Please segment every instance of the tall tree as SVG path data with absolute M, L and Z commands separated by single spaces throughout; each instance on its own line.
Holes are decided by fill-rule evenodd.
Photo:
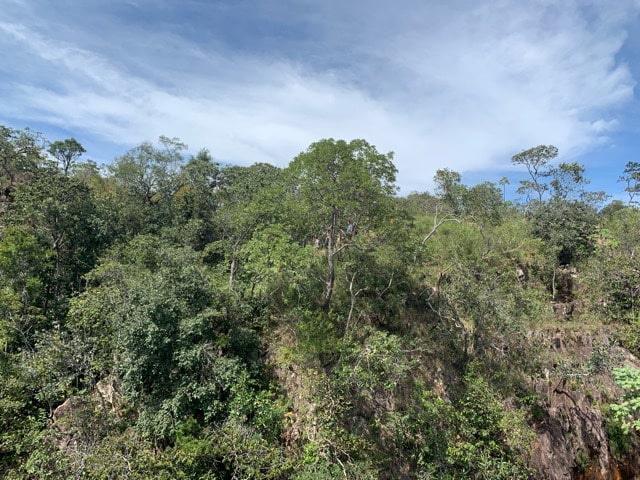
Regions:
M 503 201 L 506 201 L 506 185 L 509 185 L 510 183 L 508 178 L 503 176 L 498 182 L 501 187 L 502 185 L 503 190 L 502 194 L 503 198 Z
M 544 176 L 553 178 L 550 182 L 553 199 L 565 200 L 577 194 L 583 193 L 583 187 L 590 182 L 584 177 L 585 167 L 577 162 L 568 163 L 562 162 L 556 167 L 550 167 Z
M 180 170 L 178 177 L 180 188 L 176 194 L 181 205 L 179 209 L 184 210 L 184 216 L 190 219 L 194 218 L 207 219 L 215 212 L 218 204 L 217 194 L 221 185 L 221 174 L 220 165 L 213 158 L 208 150 L 204 149 L 190 159 Z
M 640 193 L 640 162 L 629 161 L 626 165 L 622 176 L 620 177 L 620 181 L 624 181 L 626 184 L 625 190 L 629 196 L 629 205 L 636 203 L 635 197 Z
M 460 213 L 462 206 L 462 200 L 467 188 L 461 184 L 461 174 L 448 168 L 443 169 L 438 169 L 433 178 L 436 186 L 435 191 L 436 195 L 440 198 L 447 207 L 453 210 L 453 213 Z
M 66 303 L 66 296 L 79 289 L 82 276 L 92 268 L 102 243 L 102 232 L 94 200 L 89 188 L 74 177 L 67 177 L 54 169 L 39 169 L 36 176 L 31 183 L 22 185 L 15 191 L 15 200 L 4 220 L 6 225 L 20 228 L 28 227 L 43 246 L 52 252 L 53 269 L 42 279 L 46 302 L 43 308 L 46 313 L 49 307 Z
M 214 220 L 220 232 L 224 253 L 229 263 L 229 284 L 232 289 L 235 283 L 239 265 L 239 252 L 243 244 L 247 242 L 261 225 L 273 223 L 278 216 L 278 211 L 281 207 L 283 189 L 281 188 L 283 173 L 281 169 L 268 164 L 259 163 L 246 167 L 235 166 L 223 169 L 220 173 L 220 189 L 219 194 L 220 206 L 215 213 Z
M 495 225 L 499 224 L 502 217 L 506 210 L 506 207 L 500 190 L 493 182 L 484 182 L 467 189 L 464 193 L 463 201 L 464 213 L 474 220 Z
M 586 258 L 593 250 L 595 245 L 595 236 L 597 225 L 597 215 L 594 207 L 582 201 L 558 199 L 555 198 L 541 204 L 529 214 L 533 235 L 544 241 L 556 257 L 560 265 L 572 264 L 577 260 Z
M 149 142 L 145 142 L 135 147 L 116 160 L 109 168 L 117 182 L 143 201 L 149 204 L 157 204 L 172 196 L 178 186 L 176 181 L 178 169 L 183 160 L 182 151 L 188 147 L 176 138 L 171 139 L 162 135 L 159 139 L 161 146 L 156 148 Z
M 70 138 L 62 141 L 56 141 L 51 144 L 48 151 L 59 163 L 61 165 L 64 175 L 67 175 L 73 163 L 86 151 L 82 145 L 74 138 Z
M 112 185 L 107 208 L 111 214 L 108 219 L 112 223 L 117 235 L 123 235 L 130 238 L 138 233 L 156 232 L 163 227 L 171 224 L 173 213 L 173 200 L 181 185 L 180 168 L 184 159 L 183 151 L 188 147 L 177 139 L 160 136 L 160 146 L 155 146 L 149 142 L 145 142 L 133 148 L 117 159 L 108 168 Z
M 179 187 L 173 197 L 173 209 L 175 213 L 173 220 L 173 227 L 176 236 L 183 243 L 191 245 L 201 251 L 207 244 L 216 240 L 218 232 L 215 223 L 215 215 L 220 203 L 221 171 L 219 163 L 215 161 L 207 149 L 202 149 L 196 156 L 192 156 L 187 163 L 183 165 L 177 176 Z
M 306 151 L 299 154 L 287 167 L 293 183 L 292 190 L 293 198 L 303 208 L 309 228 L 308 232 L 313 236 L 325 239 L 327 260 L 326 285 L 322 307 L 325 312 L 329 310 L 334 289 L 337 255 L 351 244 L 350 237 L 359 229 L 374 228 L 383 221 L 388 220 L 390 201 L 396 190 L 395 182 L 396 168 L 392 161 L 394 153 L 380 154 L 373 145 L 359 139 L 348 142 L 329 138 L 312 143 Z
M 550 162 L 558 156 L 558 148 L 552 145 L 540 145 L 526 150 L 525 150 L 513 156 L 511 161 L 515 165 L 521 165 L 525 166 L 532 180 L 524 180 L 520 182 L 521 184 L 517 191 L 520 194 L 526 194 L 528 198 L 532 194 L 537 194 L 538 201 L 542 201 L 544 193 L 548 190 L 548 186 L 542 181 Z
M 5 199 L 10 200 L 15 189 L 20 180 L 30 176 L 42 161 L 42 140 L 39 134 L 26 130 L 21 131 L 9 128 L 4 126 L 0 126 L 0 192 Z

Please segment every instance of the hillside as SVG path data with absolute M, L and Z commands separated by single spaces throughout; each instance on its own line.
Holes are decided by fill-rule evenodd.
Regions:
M 555 165 L 556 147 L 540 146 L 514 156 L 513 164 L 529 169 L 531 180 L 520 184 L 521 202 L 505 201 L 503 188 L 492 183 L 464 186 L 457 171 L 438 170 L 436 192 L 396 197 L 394 155 L 380 153 L 364 140 L 322 140 L 313 144 L 282 169 L 263 163 L 245 167 L 219 165 L 206 150 L 188 158 L 180 141 L 162 136 L 158 145 L 142 143 L 103 168 L 82 159 L 84 149 L 76 140 L 48 143 L 32 132 L 1 128 L 0 301 L 0 472 L 1 478 L 184 479 L 629 479 L 640 478 L 640 360 L 640 265 L 635 252 L 640 243 L 640 209 L 615 201 L 603 207 L 604 195 L 588 191 L 583 167 L 576 163 Z M 625 173 L 631 201 L 639 186 L 631 163 Z

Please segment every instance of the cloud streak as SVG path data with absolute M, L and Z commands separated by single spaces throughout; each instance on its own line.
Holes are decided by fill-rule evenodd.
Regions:
M 499 2 L 453 2 L 448 5 L 407 2 L 392 9 L 362 10 L 359 2 L 294 3 L 283 11 L 260 10 L 265 31 L 245 35 L 255 35 L 255 45 L 247 38 L 238 44 L 223 30 L 198 37 L 199 23 L 189 35 L 184 33 L 185 21 L 175 17 L 158 29 L 117 15 L 102 23 L 106 38 L 118 38 L 130 47 L 128 52 L 106 41 L 78 44 L 67 33 L 54 36 L 56 29 L 43 29 L 43 18 L 30 17 L 19 3 L 14 3 L 14 14 L 0 21 L 0 47 L 9 53 L 0 65 L 6 83 L 0 90 L 5 100 L 4 115 L 12 119 L 43 122 L 126 146 L 164 134 L 179 137 L 194 148 L 208 147 L 220 160 L 237 163 L 264 161 L 283 166 L 310 143 L 323 137 L 365 138 L 384 151 L 394 150 L 403 192 L 429 189 L 434 171 L 445 166 L 464 172 L 504 168 L 513 153 L 540 143 L 553 143 L 570 157 L 605 143 L 618 126 L 618 110 L 633 99 L 634 80 L 627 65 L 616 59 L 626 40 L 625 32 L 637 19 L 637 3 L 562 2 L 540 1 L 527 4 L 506 0 Z M 305 33 L 296 50 L 295 32 L 304 27 Z M 19 63 L 27 55 L 30 67 L 20 71 Z M 141 1 L 133 10 L 152 8 Z M 192 1 L 189 8 L 209 8 Z M 86 29 L 77 38 L 92 38 Z

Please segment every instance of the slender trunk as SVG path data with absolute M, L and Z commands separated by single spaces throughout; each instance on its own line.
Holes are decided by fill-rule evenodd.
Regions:
M 325 296 L 322 308 L 325 313 L 329 311 L 331 299 L 334 287 L 335 279 L 335 270 L 334 257 L 336 238 L 336 233 L 337 213 L 335 208 L 333 209 L 331 224 L 329 230 L 329 235 L 327 247 L 327 252 L 328 272 L 326 285 Z
M 237 258 L 238 245 L 239 244 L 235 243 L 232 248 L 231 261 L 229 277 L 229 288 L 233 289 L 235 282 L 236 275 L 238 259 Z
M 343 338 L 343 345 L 348 334 L 349 329 L 352 324 L 353 315 L 355 310 L 356 302 L 357 297 L 363 292 L 367 290 L 366 286 L 354 292 L 354 283 L 356 275 L 354 272 L 351 277 L 349 283 L 350 307 L 345 327 L 345 330 Z
M 56 303 L 61 299 L 61 282 L 63 281 L 62 276 L 62 244 L 64 240 L 64 234 L 61 234 L 54 240 L 53 247 L 55 254 L 55 270 L 53 282 L 54 292 L 53 292 Z

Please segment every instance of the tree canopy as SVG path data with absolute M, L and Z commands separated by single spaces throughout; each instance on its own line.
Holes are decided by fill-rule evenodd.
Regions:
M 578 162 L 556 162 L 558 149 L 543 145 L 515 154 L 511 161 L 529 176 L 518 189 L 525 198 L 507 202 L 508 179 L 465 185 L 462 174 L 447 167 L 436 169 L 435 190 L 398 197 L 393 152 L 382 153 L 365 140 L 323 139 L 313 143 L 282 168 L 267 164 L 225 165 L 206 149 L 192 152 L 178 138 L 160 137 L 157 143 L 142 142 L 103 166 L 82 158 L 86 149 L 74 138 L 49 143 L 37 133 L 0 127 L 0 457 L 2 479 L 134 478 L 311 480 L 329 478 L 368 479 L 435 478 L 447 480 L 581 478 L 607 467 L 617 476 L 636 471 L 640 434 L 637 420 L 640 341 L 640 211 L 635 204 L 637 166 L 630 161 L 622 175 L 631 202 L 614 201 L 602 209 L 603 195 L 588 191 L 587 169 Z

